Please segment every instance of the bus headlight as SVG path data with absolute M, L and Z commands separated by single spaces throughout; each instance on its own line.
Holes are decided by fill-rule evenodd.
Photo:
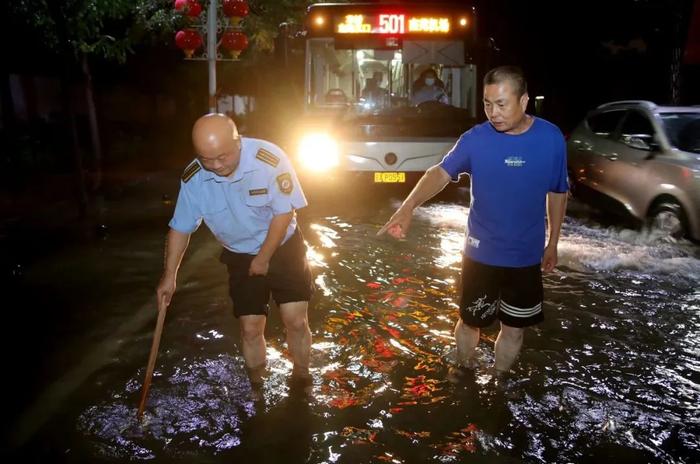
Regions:
M 306 134 L 299 143 L 298 152 L 301 162 L 306 169 L 317 171 L 324 171 L 333 168 L 339 164 L 339 152 L 337 143 L 327 134 L 320 133 Z

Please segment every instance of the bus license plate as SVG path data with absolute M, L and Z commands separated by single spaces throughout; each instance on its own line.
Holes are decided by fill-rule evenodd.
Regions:
M 374 172 L 374 183 L 406 183 L 406 176 L 405 172 Z

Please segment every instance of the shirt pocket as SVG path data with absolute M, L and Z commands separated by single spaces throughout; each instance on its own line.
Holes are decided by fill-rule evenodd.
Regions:
M 265 188 L 255 189 L 250 189 L 246 196 L 245 202 L 249 207 L 258 208 L 269 206 L 270 201 L 270 197 L 266 187 Z
M 229 209 L 225 199 L 223 195 L 219 194 L 216 192 L 208 193 L 210 192 L 204 192 L 208 194 L 203 195 L 201 202 L 201 208 L 202 214 L 205 219 L 208 217 L 214 217 Z
M 228 243 L 233 239 L 235 229 L 234 218 L 232 213 L 223 199 L 218 199 L 203 205 L 203 220 L 216 238 L 221 242 Z
M 246 194 L 245 203 L 252 216 L 261 220 L 269 220 L 272 218 L 271 197 L 267 191 L 267 187 L 261 187 L 259 188 L 251 188 Z M 252 191 L 256 194 L 251 194 Z

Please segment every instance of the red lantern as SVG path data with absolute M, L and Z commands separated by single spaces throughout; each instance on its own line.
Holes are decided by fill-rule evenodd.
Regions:
M 203 43 L 203 40 L 199 33 L 194 30 L 190 29 L 184 29 L 186 30 L 181 30 L 176 33 L 175 40 L 177 47 L 183 50 L 187 58 L 192 58 L 194 51 L 201 47 Z
M 199 16 L 202 10 L 201 4 L 196 0 L 175 0 L 174 7 L 176 11 L 183 11 L 187 16 L 191 17 L 195 17 Z
M 238 26 L 243 17 L 247 16 L 249 13 L 249 8 L 248 4 L 246 0 L 223 0 L 222 5 L 223 11 L 225 16 L 229 17 L 231 21 L 234 26 Z
M 246 35 L 242 32 L 238 31 L 228 31 L 223 34 L 221 42 L 222 47 L 229 51 L 233 58 L 237 59 L 241 52 L 248 47 L 248 39 Z

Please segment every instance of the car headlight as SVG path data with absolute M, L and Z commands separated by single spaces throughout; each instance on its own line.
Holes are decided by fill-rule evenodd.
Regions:
M 306 134 L 300 141 L 298 151 L 299 157 L 301 162 L 306 169 L 317 171 L 324 171 L 333 168 L 339 164 L 339 154 L 338 145 L 329 135 L 321 133 Z

